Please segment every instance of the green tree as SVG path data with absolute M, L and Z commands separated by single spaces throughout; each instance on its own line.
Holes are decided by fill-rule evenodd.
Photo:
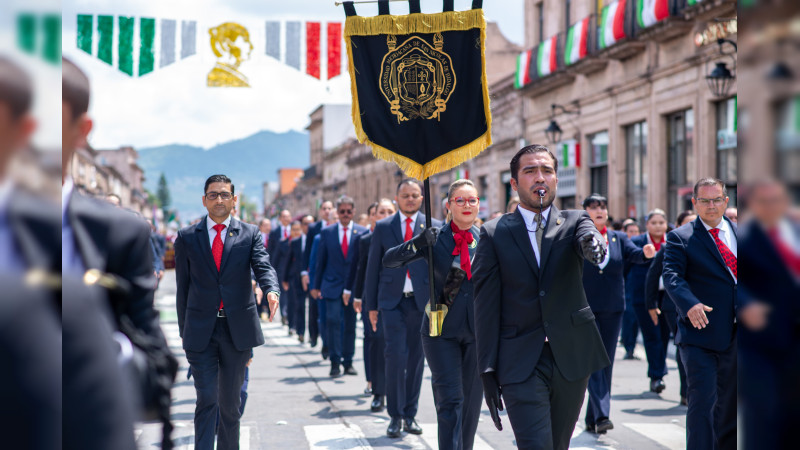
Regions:
M 160 206 L 162 209 L 166 218 L 168 209 L 171 203 L 171 198 L 169 189 L 167 181 L 165 176 L 163 172 L 162 172 L 159 179 L 157 191 L 157 196 Z

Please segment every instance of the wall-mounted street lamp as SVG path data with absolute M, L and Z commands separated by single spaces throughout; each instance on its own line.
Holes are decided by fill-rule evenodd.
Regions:
M 550 122 L 545 131 L 546 136 L 550 144 L 561 142 L 562 130 L 555 119 L 558 110 L 565 114 L 580 114 L 580 109 L 577 103 L 573 107 L 567 107 L 556 104 L 551 104 Z
M 732 63 L 733 71 L 729 70 L 726 62 L 716 62 L 715 67 L 706 77 L 709 88 L 715 97 L 726 97 L 736 77 L 736 60 L 733 55 L 738 51 L 737 44 L 731 40 L 720 37 L 717 41 L 719 48 L 719 52 L 721 56 L 730 56 Z M 723 45 L 727 43 L 733 47 L 733 52 L 726 52 Z

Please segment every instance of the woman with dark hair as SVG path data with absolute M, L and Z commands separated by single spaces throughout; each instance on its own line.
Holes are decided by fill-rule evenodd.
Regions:
M 667 295 L 661 277 L 663 270 L 664 251 L 662 246 L 655 257 L 647 273 L 645 281 L 645 306 L 654 325 L 659 326 L 659 316 L 664 319 L 662 323 L 666 323 L 666 327 L 661 326 L 660 333 L 664 350 L 664 355 L 666 365 L 667 350 L 671 332 L 673 339 L 677 332 L 677 311 L 674 303 Z M 687 397 L 686 373 L 680 356 L 680 352 L 676 352 L 676 362 L 678 367 L 680 383 L 680 405 L 688 406 Z M 687 223 L 693 222 L 697 217 L 696 213 L 690 209 L 679 214 L 675 222 L 679 228 Z
M 642 334 L 648 366 L 647 375 L 650 379 L 650 391 L 659 394 L 666 388 L 663 378 L 667 373 L 666 358 L 666 351 L 663 344 L 664 340 L 668 339 L 669 331 L 666 326 L 654 325 L 645 305 L 645 280 L 652 261 L 648 261 L 645 265 L 632 265 L 627 275 L 626 282 L 627 294 L 631 296 L 638 323 Z M 655 208 L 647 214 L 645 224 L 646 232 L 630 240 L 637 246 L 653 245 L 658 252 L 666 241 L 666 235 L 669 227 L 665 212 L 661 209 Z
M 636 247 L 623 232 L 608 229 L 609 218 L 606 198 L 598 194 L 592 194 L 584 200 L 583 207 L 607 242 L 608 250 L 604 261 L 598 266 L 584 261 L 583 284 L 588 302 L 595 317 L 595 321 L 611 364 L 606 367 L 591 374 L 588 384 L 589 396 L 585 420 L 587 431 L 602 434 L 613 428 L 613 424 L 610 420 L 610 394 L 613 365 L 617 343 L 619 339 L 625 303 L 623 267 L 625 263 L 640 264 L 653 257 L 656 252 L 652 245 L 644 249 Z
M 441 335 L 435 338 L 429 335 L 429 317 L 424 315 L 421 332 L 423 349 L 432 374 L 432 385 L 437 414 L 439 449 L 472 449 L 481 409 L 482 387 L 477 370 L 477 357 L 473 309 L 474 299 L 471 267 L 479 237 L 479 231 L 474 222 L 479 209 L 478 193 L 473 183 L 465 179 L 458 179 L 450 185 L 446 206 L 448 210 L 447 223 L 440 229 L 428 229 L 411 240 L 387 251 L 382 262 L 388 268 L 396 268 L 427 257 L 428 252 L 433 252 L 435 294 L 440 304 L 446 304 L 449 309 L 441 327 Z

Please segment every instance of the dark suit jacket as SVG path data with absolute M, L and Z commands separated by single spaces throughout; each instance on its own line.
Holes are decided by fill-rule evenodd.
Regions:
M 270 231 L 268 238 L 267 251 L 274 262 L 275 258 L 275 254 L 278 250 L 279 243 L 289 238 L 283 240 L 282 225 L 279 223 L 275 228 Z
M 552 205 L 542 241 L 541 267 L 537 264 L 524 219 L 518 210 L 485 223 L 482 228 L 473 268 L 473 281 L 475 285 L 475 319 L 479 374 L 494 369 L 500 384 L 518 383 L 527 379 L 534 371 L 547 335 L 557 367 L 567 380 L 576 381 L 610 364 L 582 286 L 583 258 L 579 243 L 582 236 L 590 232 L 605 242 L 585 211 L 561 211 Z
M 474 293 L 473 282 L 465 278 L 451 307 L 449 307 L 443 323 L 441 337 L 456 337 L 462 333 L 465 327 L 474 334 Z M 443 302 L 443 291 L 447 277 L 454 260 L 461 257 L 452 255 L 455 245 L 452 230 L 448 222 L 442 228 L 436 242 L 433 247 L 434 279 L 435 294 L 438 302 Z M 428 247 L 419 249 L 415 252 L 410 241 L 388 250 L 383 259 L 384 266 L 390 268 L 403 267 L 418 260 L 427 261 Z M 475 245 L 470 248 L 470 259 L 475 257 L 479 235 L 479 230 L 474 225 L 470 230 L 473 235 Z M 422 334 L 428 334 L 429 326 L 429 316 L 425 314 L 421 329 Z
M 342 295 L 351 266 L 356 259 L 357 251 L 354 247 L 354 242 L 367 232 L 366 228 L 353 223 L 352 231 L 348 237 L 348 253 L 346 259 L 343 254 L 338 232 L 339 224 L 338 223 L 323 229 L 320 233 L 319 247 L 317 253 L 315 275 L 313 282 L 314 289 L 319 289 L 323 298 L 338 298 Z
M 291 281 L 300 281 L 301 272 L 306 269 L 303 265 L 304 259 L 304 250 L 302 247 L 302 237 L 292 239 L 289 243 L 289 252 L 286 258 L 282 261 L 283 267 L 282 271 L 283 276 L 280 281 L 292 282 Z M 310 243 L 307 239 L 306 245 L 308 248 Z
M 388 268 L 383 266 L 382 261 L 384 255 L 387 250 L 404 242 L 401 232 L 401 219 L 399 212 L 377 222 L 374 231 L 367 264 L 365 292 L 364 293 L 365 311 L 396 308 L 402 298 L 407 270 L 410 274 L 416 304 L 419 311 L 423 311 L 430 295 L 429 291 L 428 268 L 425 261 L 416 261 L 403 268 Z M 413 236 L 417 235 L 423 231 L 425 224 L 425 215 L 419 212 L 416 221 L 413 225 Z M 441 221 L 432 218 L 432 227 L 441 227 Z
M 634 304 L 645 304 L 645 284 L 647 273 L 651 266 L 652 260 L 645 259 L 639 262 L 631 261 L 628 264 L 628 271 L 626 275 L 625 296 Z M 647 237 L 647 233 L 643 233 L 632 238 L 629 240 L 638 248 L 643 248 L 648 242 Z
M 623 273 L 625 262 L 638 263 L 643 263 L 647 261 L 643 254 L 643 250 L 632 243 L 624 232 L 608 230 L 608 251 L 610 255 L 608 264 L 602 269 L 588 261 L 584 261 L 583 286 L 590 306 L 593 312 L 622 312 L 625 308 L 625 285 Z
M 88 198 L 73 191 L 67 212 L 79 253 L 86 269 L 94 268 L 123 278 L 130 284 L 130 291 L 126 294 L 116 291 L 108 293 L 113 310 L 121 310 L 128 315 L 136 326 L 149 334 L 163 337 L 158 322 L 158 317 L 153 307 L 154 290 L 156 281 L 153 270 L 152 251 L 150 243 L 150 227 L 144 220 L 127 211 L 104 202 Z
M 275 253 L 268 253 L 271 259 L 271 263 L 275 270 L 279 281 L 284 281 L 286 274 L 287 265 L 291 257 L 290 240 L 288 239 L 279 242 L 275 247 Z
M 372 232 L 369 231 L 355 242 L 354 252 L 356 251 L 357 260 L 351 267 L 346 288 L 350 290 L 354 299 L 362 299 L 363 297 L 366 271 L 370 245 L 372 240 Z
M 662 312 L 667 311 L 674 315 L 675 307 L 674 302 L 670 299 L 665 290 L 659 288 L 659 281 L 663 273 L 663 265 L 666 243 L 664 244 L 653 259 L 648 270 L 645 281 L 645 306 L 648 310 L 658 308 L 662 310 Z
M 728 348 L 735 336 L 736 328 L 734 321 L 737 301 L 737 287 L 724 262 L 710 233 L 706 230 L 699 217 L 695 221 L 668 233 L 664 259 L 663 277 L 666 291 L 676 304 L 679 316 L 676 343 L 692 345 L 720 352 Z M 686 315 L 688 310 L 700 302 L 714 309 L 706 313 L 710 323 L 703 330 L 694 328 Z M 737 225 L 723 217 L 727 221 L 733 233 L 732 240 L 737 238 Z
M 53 272 L 61 272 L 60 250 L 61 246 L 61 238 L 58 233 L 60 220 L 58 208 L 55 204 L 50 204 L 44 199 L 20 189 L 14 189 L 9 199 L 7 214 L 7 220 L 11 229 L 16 246 L 27 268 L 37 268 Z
M 277 278 L 257 227 L 232 218 L 227 233 L 219 272 L 213 260 L 205 216 L 200 223 L 181 229 L 175 241 L 178 323 L 184 349 L 194 351 L 203 351 L 209 343 L 215 324 L 217 311 L 222 299 L 234 345 L 240 352 L 264 344 L 264 339 L 251 286 L 251 268 L 261 289 L 265 292 L 280 292 Z

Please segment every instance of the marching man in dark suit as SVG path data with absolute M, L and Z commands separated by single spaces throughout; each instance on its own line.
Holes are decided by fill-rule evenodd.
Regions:
M 723 215 L 728 203 L 726 188 L 723 182 L 714 178 L 703 178 L 694 185 L 692 202 L 700 218 L 669 233 L 664 258 L 663 278 L 666 292 L 675 303 L 679 317 L 676 343 L 687 373 L 688 395 L 687 430 L 687 449 L 735 449 L 737 445 L 736 421 L 737 395 L 737 353 L 735 315 L 737 311 L 737 226 Z
M 279 215 L 279 224 L 276 228 L 271 230 L 267 240 L 267 252 L 276 271 L 281 267 L 281 262 L 279 259 L 280 247 L 281 242 L 290 240 L 290 233 L 292 217 L 290 211 L 283 209 Z M 281 285 L 280 311 L 282 324 L 289 326 L 290 330 L 295 326 L 291 321 L 290 307 L 289 305 L 290 299 L 288 295 L 285 295 L 285 291 Z
M 532 145 L 522 148 L 510 162 L 512 188 L 519 193 L 520 203 L 516 211 L 485 223 L 482 229 L 474 262 L 473 279 L 475 286 L 475 316 L 478 368 L 482 380 L 487 405 L 497 428 L 502 429 L 498 413 L 503 407 L 503 397 L 518 447 L 525 449 L 567 449 L 579 414 L 590 374 L 610 364 L 582 285 L 583 259 L 599 264 L 604 260 L 607 248 L 604 240 L 585 211 L 561 211 L 551 204 L 556 196 L 557 176 L 557 159 L 545 146 Z
M 217 449 L 239 449 L 240 390 L 244 381 L 245 369 L 253 348 L 265 342 L 252 290 L 251 268 L 269 303 L 271 321 L 279 302 L 279 289 L 277 277 L 263 244 L 263 238 L 256 226 L 244 223 L 230 216 L 237 199 L 231 179 L 223 175 L 213 175 L 206 180 L 203 199 L 208 215 L 196 225 L 189 226 L 179 231 L 175 241 L 178 323 L 184 349 L 194 377 L 197 396 L 194 422 L 196 448 L 211 450 L 214 446 L 215 424 L 218 413 L 220 417 Z
M 336 207 L 340 223 L 321 229 L 312 296 L 324 298 L 325 303 L 327 342 L 331 364 L 330 376 L 335 377 L 341 374 L 340 364 L 345 374 L 356 375 L 357 373 L 352 364 L 355 348 L 356 313 L 349 299 L 349 294 L 343 296 L 346 281 L 351 265 L 357 259 L 355 252 L 349 250 L 354 244 L 367 230 L 351 221 L 355 211 L 355 202 L 351 197 L 343 196 L 337 200 Z
M 412 179 L 404 179 L 398 185 L 395 197 L 400 212 L 376 223 L 368 258 L 364 299 L 373 329 L 377 329 L 378 317 L 380 313 L 384 330 L 385 348 L 385 374 L 387 410 L 391 418 L 386 435 L 394 438 L 401 437 L 401 429 L 412 434 L 422 434 L 422 429 L 415 421 L 422 381 L 423 367 L 423 353 L 420 332 L 426 303 L 429 299 L 428 265 L 423 261 L 416 261 L 403 268 L 388 268 L 383 266 L 382 259 L 387 250 L 413 238 L 424 230 L 425 216 L 418 212 L 423 200 L 422 188 L 418 182 Z M 442 222 L 432 219 L 432 226 L 439 227 Z

